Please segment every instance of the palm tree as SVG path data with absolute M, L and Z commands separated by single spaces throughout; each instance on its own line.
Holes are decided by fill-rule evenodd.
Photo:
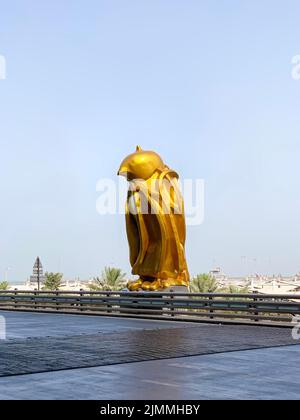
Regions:
M 46 277 L 44 285 L 43 290 L 58 290 L 61 286 L 63 275 L 62 273 L 45 272 L 45 277 Z
M 4 282 L 0 282 L 0 290 L 8 290 L 9 288 L 9 283 L 6 281 L 2 281 Z
M 99 290 L 106 291 L 117 291 L 125 287 L 126 283 L 125 277 L 126 275 L 121 269 L 112 267 L 105 267 L 104 271 L 102 272 L 101 277 L 94 277 L 93 282 L 90 286 L 90 290 L 95 291 Z
M 219 287 L 219 285 L 217 281 L 211 274 L 203 273 L 199 274 L 191 280 L 190 287 L 191 292 L 198 293 L 212 293 L 216 292 Z

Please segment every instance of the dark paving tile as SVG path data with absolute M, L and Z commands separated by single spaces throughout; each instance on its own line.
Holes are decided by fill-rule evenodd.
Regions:
M 37 337 L 30 339 L 14 339 L 0 342 L 0 376 L 45 372 L 87 367 L 109 365 L 133 362 L 228 352 L 239 350 L 279 346 L 298 343 L 292 339 L 290 329 L 253 326 L 213 325 L 203 324 L 194 326 L 187 325 L 176 328 L 129 330 L 125 331 L 75 335 L 44 337 Z

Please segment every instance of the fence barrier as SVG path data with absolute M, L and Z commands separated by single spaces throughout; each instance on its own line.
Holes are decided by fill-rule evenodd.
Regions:
M 184 321 L 213 322 L 253 322 L 274 325 L 290 325 L 293 317 L 300 314 L 300 295 L 256 294 L 200 293 L 144 292 L 107 292 L 101 291 L 97 292 L 83 291 L 40 291 L 9 290 L 0 292 L 0 310 L 6 310 L 40 312 L 47 312 L 98 315 L 143 318 Z

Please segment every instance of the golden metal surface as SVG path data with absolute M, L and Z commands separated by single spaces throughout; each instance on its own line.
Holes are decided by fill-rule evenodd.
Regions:
M 158 291 L 174 286 L 189 286 L 189 275 L 185 255 L 185 245 L 186 231 L 183 200 L 178 184 L 178 174 L 166 166 L 160 156 L 152 151 L 144 151 L 138 145 L 136 151 L 125 158 L 121 164 L 118 174 L 127 178 L 130 183 L 126 205 L 126 228 L 129 245 L 132 274 L 139 275 L 139 279 L 128 283 L 128 289 L 132 291 L 142 290 L 147 291 Z

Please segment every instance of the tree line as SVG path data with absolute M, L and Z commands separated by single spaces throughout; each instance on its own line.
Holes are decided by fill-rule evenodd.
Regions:
M 192 277 L 190 284 L 190 291 L 196 293 L 249 293 L 249 286 L 239 287 L 233 285 L 229 285 L 226 287 L 220 285 L 216 278 L 209 273 L 202 273 Z M 126 287 L 127 282 L 126 275 L 120 268 L 110 267 L 105 267 L 100 276 L 94 277 L 92 282 L 88 285 L 91 291 L 120 291 L 127 288 Z M 46 272 L 45 275 L 46 279 L 42 290 L 59 290 L 62 286 L 63 273 Z M 4 281 L 0 283 L 0 290 L 8 290 L 9 286 L 8 282 Z

